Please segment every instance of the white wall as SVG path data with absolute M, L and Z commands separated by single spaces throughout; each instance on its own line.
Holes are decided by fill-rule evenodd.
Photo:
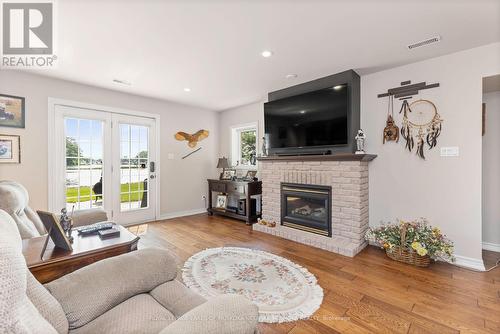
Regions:
M 419 217 L 426 217 L 435 225 L 440 227 L 455 243 L 455 250 L 457 255 L 481 261 L 481 224 L 481 182 L 482 148 L 481 125 L 482 77 L 500 73 L 500 43 L 497 43 L 380 72 L 362 77 L 361 124 L 368 137 L 367 151 L 379 155 L 370 165 L 370 223 L 374 225 L 397 217 L 404 219 Z M 422 91 L 417 98 L 427 98 L 435 103 L 444 121 L 442 134 L 438 140 L 438 147 L 430 151 L 426 151 L 427 160 L 423 161 L 413 153 L 405 152 L 402 141 L 398 144 L 390 143 L 382 144 L 382 133 L 387 114 L 387 99 L 379 99 L 376 95 L 406 80 L 415 82 L 439 83 L 441 87 Z M 460 150 L 460 157 L 440 157 L 439 149 L 444 146 L 458 146 Z M 401 115 L 396 114 L 397 125 L 401 123 Z M 395 108 L 399 111 L 400 101 L 396 100 Z
M 205 206 L 200 197 L 206 194 L 206 178 L 215 177 L 218 139 L 217 126 L 217 114 L 211 111 L 170 102 L 121 93 L 115 91 L 14 71 L 0 71 L 0 93 L 26 97 L 26 129 L 17 129 L 4 127 L 0 128 L 0 134 L 16 134 L 21 135 L 22 164 L 18 165 L 0 165 L 0 180 L 15 180 L 26 186 L 30 194 L 32 207 L 38 209 L 46 209 L 48 205 L 47 197 L 48 153 L 47 143 L 48 139 L 47 132 L 48 125 L 47 114 L 48 97 L 65 99 L 100 105 L 152 113 L 161 114 L 161 124 L 159 125 L 161 158 L 161 202 L 160 207 L 162 215 L 169 215 L 181 212 L 200 209 Z M 181 156 L 189 152 L 186 142 L 178 142 L 173 137 L 176 132 L 181 130 L 192 133 L 202 128 L 210 130 L 210 136 L 199 144 L 203 150 L 182 161 Z M 174 154 L 174 160 L 167 159 L 169 152 Z
M 262 140 L 264 133 L 264 122 L 263 101 L 220 112 L 218 120 L 219 124 L 219 155 L 220 157 L 224 156 L 231 160 L 231 128 L 239 125 L 257 122 L 258 124 L 258 131 L 257 150 L 258 154 L 261 152 Z M 236 163 L 231 161 L 230 163 L 234 164 Z
M 483 163 L 482 167 L 483 173 L 483 186 L 482 190 L 483 202 L 482 212 L 483 226 L 482 232 L 483 242 L 493 244 L 500 248 L 500 207 L 499 203 L 500 199 L 500 92 L 494 92 L 483 95 L 483 101 L 486 105 L 486 130 L 482 140 L 483 144 Z
M 361 125 L 367 136 L 367 152 L 379 155 L 370 165 L 370 223 L 373 227 L 383 221 L 392 221 L 396 218 L 407 219 L 426 217 L 435 225 L 440 227 L 455 243 L 455 249 L 462 262 L 472 259 L 469 265 L 482 267 L 481 250 L 481 122 L 482 78 L 500 73 L 500 43 L 496 43 L 367 75 L 361 78 Z M 397 87 L 404 80 L 410 80 L 414 83 L 425 81 L 429 83 L 439 82 L 441 87 L 422 91 L 418 98 L 427 98 L 433 101 L 444 119 L 443 132 L 438 141 L 438 148 L 426 152 L 427 160 L 423 161 L 416 156 L 405 151 L 403 142 L 382 144 L 382 134 L 387 114 L 387 100 L 377 98 L 377 94 L 385 92 L 388 88 Z M 250 105 L 222 112 L 219 117 L 221 135 L 219 146 L 220 154 L 229 154 L 229 127 L 242 119 L 246 122 L 257 121 L 263 127 L 263 101 Z M 442 158 L 438 154 L 441 146 L 459 146 L 460 157 Z M 397 113 L 401 104 L 396 99 L 395 108 Z M 401 123 L 401 115 L 396 115 L 397 124 Z

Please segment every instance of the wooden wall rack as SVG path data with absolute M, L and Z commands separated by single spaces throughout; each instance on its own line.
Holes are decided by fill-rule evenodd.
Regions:
M 401 82 L 401 85 L 402 86 L 388 89 L 386 93 L 377 94 L 378 98 L 386 97 L 391 95 L 401 100 L 410 99 L 413 95 L 417 95 L 420 90 L 434 88 L 439 87 L 439 83 L 435 83 L 427 85 L 426 82 L 420 82 L 412 85 L 410 80 Z

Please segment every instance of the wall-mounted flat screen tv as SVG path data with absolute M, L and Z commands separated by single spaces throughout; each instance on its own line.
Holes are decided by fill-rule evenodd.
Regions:
M 348 84 L 336 85 L 336 86 L 268 102 L 264 104 L 265 126 L 266 138 L 270 152 L 282 149 L 298 149 L 303 148 L 343 146 L 348 144 L 348 119 L 349 107 Z

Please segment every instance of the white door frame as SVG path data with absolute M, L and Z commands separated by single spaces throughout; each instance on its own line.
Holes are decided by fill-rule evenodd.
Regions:
M 58 212 L 61 208 L 57 207 L 58 200 L 57 197 L 56 186 L 59 176 L 55 159 L 57 155 L 57 150 L 60 145 L 57 140 L 56 129 L 57 131 L 55 109 L 57 105 L 91 110 L 98 112 L 107 112 L 109 113 L 144 117 L 154 119 L 156 124 L 155 148 L 156 160 L 156 176 L 155 181 L 157 186 L 156 197 L 156 204 L 155 215 L 158 220 L 160 216 L 160 188 L 161 169 L 160 160 L 160 135 L 159 131 L 160 121 L 160 115 L 132 110 L 99 105 L 64 99 L 49 97 L 48 100 L 48 186 L 48 209 L 52 212 Z

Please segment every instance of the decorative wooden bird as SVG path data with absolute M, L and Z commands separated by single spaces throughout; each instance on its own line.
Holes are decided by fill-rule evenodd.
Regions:
M 179 141 L 184 141 L 184 140 L 188 141 L 188 145 L 191 149 L 192 148 L 196 147 L 197 143 L 202 140 L 208 137 L 209 135 L 209 131 L 207 130 L 200 130 L 193 134 L 189 134 L 185 132 L 177 132 L 174 137 Z

